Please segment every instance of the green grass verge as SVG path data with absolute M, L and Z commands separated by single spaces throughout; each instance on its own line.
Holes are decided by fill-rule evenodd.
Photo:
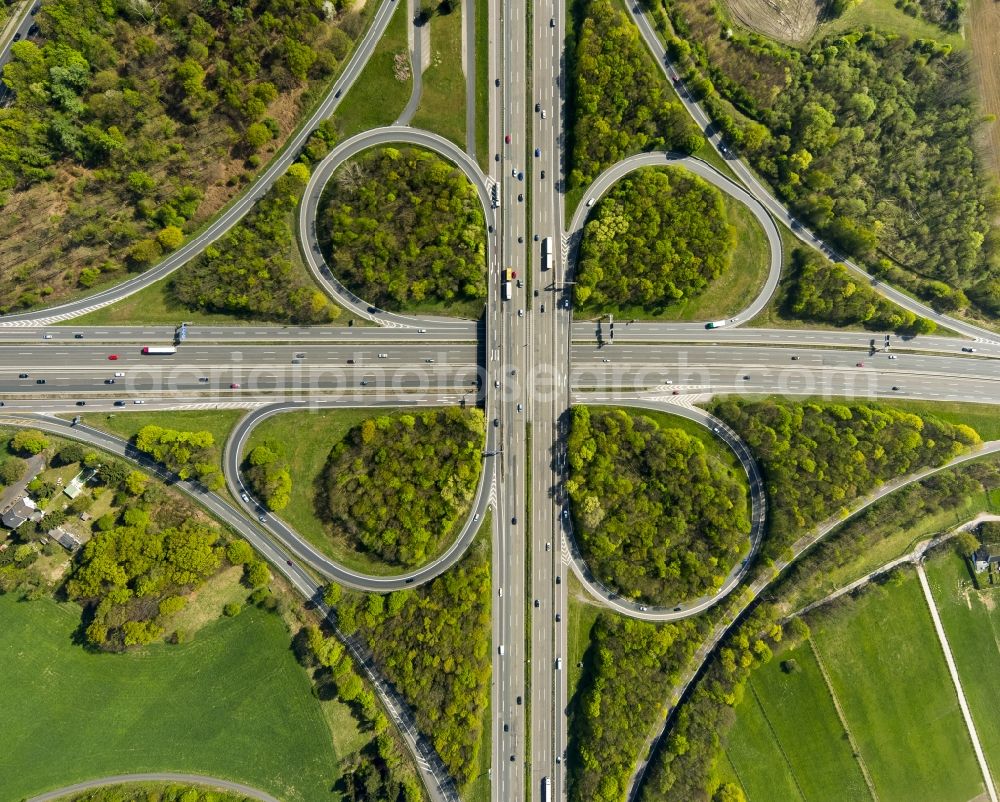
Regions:
M 129 772 L 182 771 L 241 781 L 291 802 L 332 799 L 329 789 L 340 774 L 329 727 L 311 690 L 310 681 L 291 653 L 287 628 L 277 616 L 250 607 L 234 619 L 223 618 L 207 626 L 194 641 L 179 646 L 153 645 L 131 654 L 91 654 L 73 643 L 80 619 L 79 607 L 45 599 L 28 603 L 6 596 L 0 597 L 0 675 L 5 679 L 4 726 L 0 732 L 0 774 L 5 798 L 14 800 L 90 778 Z M 348 716 L 337 720 L 341 738 L 354 725 Z
M 847 799 L 866 799 L 868 793 L 859 764 L 854 756 L 810 646 L 805 644 L 781 653 L 753 673 L 743 699 L 736 709 L 736 723 L 728 736 L 726 748 L 732 768 L 751 800 L 801 799 L 836 802 Z M 790 674 L 782 670 L 781 663 L 793 659 L 799 670 Z
M 987 404 L 935 401 L 915 401 L 892 401 L 890 406 L 922 416 L 929 416 L 953 424 L 965 424 L 974 428 L 984 441 L 1000 439 L 1000 417 L 995 406 Z
M 230 410 L 162 411 L 127 411 L 108 413 L 89 413 L 80 416 L 83 423 L 94 428 L 108 432 L 129 440 L 148 424 L 183 431 L 210 431 L 221 454 L 229 434 L 240 419 L 246 414 L 246 410 Z
M 489 117 L 489 88 L 493 84 L 489 72 L 489 0 L 476 0 L 475 8 L 476 50 L 475 60 L 476 66 L 476 107 L 475 111 L 476 127 L 475 143 L 479 166 L 484 173 L 488 173 L 491 156 L 488 151 Z
M 821 39 L 838 33 L 859 30 L 870 26 L 882 31 L 902 34 L 914 40 L 922 38 L 949 44 L 956 50 L 964 50 L 967 42 L 960 33 L 948 33 L 934 23 L 909 16 L 896 6 L 893 0 L 864 0 L 853 5 L 839 17 L 818 26 L 812 38 L 814 43 Z
M 568 609 L 567 620 L 563 623 L 567 628 L 567 695 L 571 704 L 574 702 L 578 686 L 583 674 L 584 669 L 578 665 L 583 662 L 584 656 L 590 644 L 590 633 L 602 608 L 590 600 L 591 598 L 571 568 L 566 572 L 568 584 Z
M 460 3 L 453 2 L 452 11 L 447 14 L 435 14 L 430 21 L 430 65 L 422 75 L 422 90 L 419 105 L 412 122 L 413 126 L 437 132 L 464 150 L 466 143 L 466 81 L 462 58 L 462 40 L 463 22 Z M 426 4 L 429 9 L 437 6 L 436 2 Z
M 811 621 L 813 643 L 830 676 L 831 683 L 881 800 L 888 802 L 939 802 L 946 799 L 967 800 L 978 796 L 984 788 L 958 704 L 920 587 L 912 570 L 900 571 L 898 579 L 874 588 L 832 613 Z
M 983 579 L 983 591 L 974 588 L 964 559 L 950 548 L 939 552 L 925 564 L 934 599 L 954 657 L 968 705 L 991 773 L 994 778 L 1000 777 L 1000 717 L 995 715 L 1000 699 L 1000 689 L 996 681 L 996 666 L 1000 657 L 1000 612 L 997 608 L 997 588 Z
M 765 232 L 748 208 L 738 201 L 723 193 L 723 199 L 729 220 L 736 230 L 735 246 L 729 266 L 699 294 L 667 308 L 660 314 L 652 314 L 641 307 L 618 307 L 608 311 L 623 319 L 652 320 L 698 320 L 731 316 L 745 307 L 748 301 L 760 293 L 768 275 L 770 264 L 770 250 Z M 599 312 L 586 307 L 580 313 L 584 316 L 594 316 Z
M 334 118 L 344 139 L 366 130 L 392 124 L 404 109 L 412 91 L 412 64 L 410 77 L 402 82 L 395 77 L 394 66 L 395 55 L 405 53 L 409 65 L 409 47 L 407 35 L 408 16 L 405 2 L 397 0 L 398 4 L 391 20 L 362 72 L 336 110 Z
M 192 311 L 174 298 L 168 287 L 172 277 L 168 276 L 129 296 L 123 300 L 69 321 L 64 321 L 57 325 L 70 326 L 126 325 L 147 324 L 169 324 L 178 325 L 183 321 L 201 325 L 223 324 L 228 325 L 247 325 L 258 322 L 226 314 Z

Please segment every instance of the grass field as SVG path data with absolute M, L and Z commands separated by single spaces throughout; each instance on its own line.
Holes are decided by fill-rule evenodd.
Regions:
M 462 38 L 463 22 L 460 3 L 454 0 L 450 14 L 435 14 L 430 21 L 430 65 L 423 74 L 421 98 L 412 122 L 413 126 L 437 132 L 464 150 L 466 142 L 466 82 L 462 59 Z M 438 5 L 434 3 L 424 3 L 426 8 L 433 8 Z
M 863 0 L 851 6 L 840 16 L 830 21 L 818 25 L 812 40 L 815 44 L 818 40 L 837 33 L 858 30 L 871 26 L 879 30 L 903 34 L 914 40 L 922 38 L 949 44 L 956 50 L 963 50 L 966 45 L 965 39 L 959 34 L 949 34 L 933 23 L 912 17 L 895 7 L 894 0 Z
M 759 293 L 767 277 L 770 261 L 770 253 L 766 236 L 761 226 L 744 205 L 724 194 L 723 199 L 730 222 L 736 230 L 735 246 L 730 264 L 717 279 L 709 283 L 702 293 L 679 304 L 667 308 L 660 314 L 651 314 L 641 307 L 621 307 L 612 311 L 619 318 L 644 320 L 695 320 L 729 316 L 743 309 L 749 301 Z
M 914 572 L 903 571 L 899 580 L 873 589 L 822 617 L 809 617 L 817 655 L 825 665 L 847 721 L 870 772 L 879 798 L 885 802 L 943 802 L 947 800 L 969 800 L 983 792 L 983 785 L 931 620 Z
M 331 733 L 307 676 L 291 654 L 289 634 L 279 617 L 250 608 L 233 619 L 224 618 L 207 626 L 195 641 L 179 646 L 156 645 L 128 655 L 91 654 L 72 642 L 81 617 L 79 607 L 45 600 L 23 603 L 10 596 L 0 596 L 0 674 L 4 679 L 4 726 L 0 731 L 0 768 L 4 799 L 14 800 L 86 779 L 125 772 L 185 771 L 241 781 L 292 802 L 337 799 L 328 790 L 339 775 L 338 757 L 331 743 Z M 354 724 L 348 714 L 333 719 L 337 740 L 350 740 Z
M 870 797 L 858 765 L 809 644 L 779 653 L 774 660 L 754 671 L 742 702 L 736 709 L 736 724 L 727 738 L 728 760 L 751 800 L 801 799 L 836 802 Z M 780 664 L 793 659 L 801 670 L 785 674 Z
M 994 781 L 1000 778 L 1000 718 L 996 714 L 1000 701 L 1000 688 L 996 681 L 996 668 L 1000 655 L 1000 612 L 997 608 L 998 590 L 991 587 L 979 592 L 974 588 L 964 560 L 951 549 L 944 549 L 927 561 L 926 571 L 934 599 L 954 657 L 968 705 Z
M 726 754 L 750 802 L 781 802 L 804 799 L 796 785 L 789 763 L 768 724 L 760 704 L 748 687 L 744 699 L 738 708 L 736 722 L 729 735 L 726 747 Z
M 394 71 L 394 61 L 397 54 L 406 54 L 406 63 L 410 64 L 407 31 L 408 20 L 406 4 L 400 1 L 390 22 L 361 74 L 343 99 L 335 113 L 334 118 L 344 139 L 366 130 L 391 124 L 396 120 L 405 107 L 412 90 L 412 64 L 410 77 L 403 81 L 396 79 Z

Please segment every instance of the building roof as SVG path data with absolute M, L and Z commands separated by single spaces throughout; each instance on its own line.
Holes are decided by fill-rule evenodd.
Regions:
M 25 496 L 16 500 L 9 508 L 5 510 L 0 518 L 5 526 L 11 529 L 15 529 L 29 519 L 39 520 L 42 516 L 41 512 L 30 497 Z
M 53 538 L 69 551 L 74 551 L 81 546 L 80 540 L 73 534 L 65 530 L 60 527 L 56 527 L 48 531 L 48 535 Z

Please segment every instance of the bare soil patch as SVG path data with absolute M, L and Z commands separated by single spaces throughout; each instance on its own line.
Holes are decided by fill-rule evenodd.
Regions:
M 743 26 L 770 38 L 795 45 L 807 43 L 816 29 L 820 17 L 827 5 L 826 0 L 728 0 L 728 8 L 733 18 Z

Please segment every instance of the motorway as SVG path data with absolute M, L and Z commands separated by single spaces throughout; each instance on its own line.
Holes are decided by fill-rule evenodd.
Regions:
M 400 125 L 368 131 L 340 143 L 313 171 L 297 221 L 303 260 L 325 292 L 347 309 L 356 326 L 191 325 L 174 356 L 143 356 L 141 346 L 173 343 L 174 326 L 78 326 L 72 318 L 125 297 L 172 272 L 228 231 L 286 168 L 317 123 L 331 113 L 364 66 L 396 6 L 385 0 L 343 74 L 285 151 L 238 200 L 202 233 L 146 273 L 107 291 L 65 305 L 0 319 L 0 422 L 39 427 L 83 440 L 136 460 L 152 473 L 164 473 L 111 435 L 43 413 L 108 411 L 243 408 L 249 410 L 225 445 L 224 464 L 228 488 L 239 506 L 184 482 L 177 485 L 246 537 L 308 599 L 316 599 L 321 577 L 372 593 L 418 586 L 459 561 L 488 510 L 493 507 L 492 800 L 541 802 L 546 779 L 552 785 L 547 801 L 566 798 L 567 683 L 567 571 L 575 571 L 596 600 L 627 615 L 665 622 L 698 614 L 741 585 L 762 537 L 766 512 L 761 474 L 746 446 L 731 429 L 693 405 L 723 393 L 1000 402 L 1000 336 L 934 312 L 850 267 L 876 289 L 909 309 L 969 337 L 931 336 L 909 339 L 866 332 L 748 328 L 747 323 L 767 305 L 777 284 L 783 254 L 776 221 L 792 227 L 792 219 L 738 159 L 727 159 L 745 187 L 698 160 L 660 152 L 630 157 L 600 174 L 583 198 L 598 198 L 628 172 L 649 165 L 683 165 L 748 206 L 763 227 L 772 250 L 762 291 L 720 328 L 707 330 L 704 322 L 616 322 L 613 339 L 608 320 L 572 322 L 573 257 L 590 208 L 582 202 L 564 232 L 564 2 L 489 1 L 489 173 L 484 175 L 470 153 L 432 133 Z M 475 401 L 485 408 L 487 422 L 481 478 L 470 513 L 441 556 L 415 571 L 388 577 L 368 577 L 337 564 L 256 501 L 239 476 L 240 457 L 253 427 L 274 415 L 302 409 L 450 405 Z M 566 510 L 566 429 L 572 403 L 624 405 L 670 411 L 708 427 L 734 451 L 746 471 L 751 492 L 751 529 L 745 559 L 733 566 L 717 594 L 649 610 L 613 595 L 593 581 L 575 546 Z M 321 255 L 316 234 L 317 210 L 325 184 L 344 161 L 369 147 L 405 142 L 434 150 L 463 171 L 479 195 L 488 228 L 486 265 L 489 297 L 482 320 L 424 318 L 377 309 L 339 282 Z M 405 707 L 357 642 L 345 639 L 423 768 L 420 774 L 434 802 L 457 799 L 441 763 Z M 668 76 L 674 77 L 646 17 L 629 9 Z M 501 301 L 501 269 L 517 271 L 512 300 Z M 540 242 L 550 236 L 555 244 L 549 271 L 542 271 Z M 829 255 L 826 245 L 796 224 L 796 237 Z M 682 94 L 683 104 L 704 129 L 709 124 L 700 107 Z

